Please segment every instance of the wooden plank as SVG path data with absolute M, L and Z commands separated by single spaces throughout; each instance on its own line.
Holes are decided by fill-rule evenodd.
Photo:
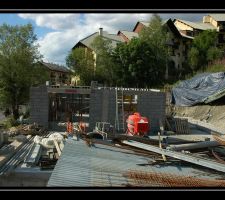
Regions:
M 162 149 L 161 139 L 160 134 L 160 132 L 158 132 L 159 140 L 159 148 Z M 166 157 L 162 152 L 162 157 L 164 161 L 166 161 Z
M 57 141 L 54 139 L 53 142 L 54 140 L 54 144 L 57 150 L 59 157 L 61 155 L 61 151 Z
M 159 120 L 160 131 L 162 135 L 164 132 L 164 128 L 161 120 Z

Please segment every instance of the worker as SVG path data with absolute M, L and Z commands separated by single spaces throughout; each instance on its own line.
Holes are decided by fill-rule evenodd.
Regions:
M 67 136 L 68 138 L 72 138 L 73 136 L 74 129 L 72 121 L 70 117 L 68 118 L 67 119 Z

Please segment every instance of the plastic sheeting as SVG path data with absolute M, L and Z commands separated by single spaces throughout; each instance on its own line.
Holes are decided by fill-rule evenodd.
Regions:
M 178 106 L 191 106 L 202 103 L 209 103 L 224 96 L 225 96 L 225 72 L 220 72 L 216 73 L 205 73 L 198 75 L 191 79 L 190 80 L 182 81 L 179 85 L 172 89 L 172 103 Z

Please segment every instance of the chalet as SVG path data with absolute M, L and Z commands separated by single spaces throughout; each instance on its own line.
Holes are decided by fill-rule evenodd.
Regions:
M 70 77 L 71 71 L 67 68 L 63 66 L 58 65 L 53 63 L 49 63 L 41 61 L 41 62 L 38 63 L 45 68 L 48 71 L 50 79 L 50 84 L 53 85 L 70 85 L 71 82 Z

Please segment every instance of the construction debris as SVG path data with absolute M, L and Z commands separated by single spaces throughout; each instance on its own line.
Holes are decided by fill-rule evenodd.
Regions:
M 34 143 L 28 154 L 25 159 L 24 164 L 25 162 L 27 166 L 35 166 L 38 162 L 40 158 L 41 154 L 41 145 L 39 144 Z
M 178 152 L 173 151 L 165 149 L 161 149 L 157 147 L 150 145 L 143 144 L 139 142 L 122 141 L 122 143 L 135 147 L 139 148 L 153 152 L 161 154 L 181 160 L 191 163 L 208 168 L 218 171 L 223 172 L 225 172 L 225 165 L 217 162 L 213 160 L 195 156 L 193 155 L 189 155 L 184 153 Z
M 38 144 L 41 144 L 43 147 L 48 148 L 53 148 L 55 147 L 54 140 L 58 142 L 59 143 L 61 143 L 64 139 L 63 135 L 59 133 L 55 132 L 51 134 L 50 135 L 49 137 L 45 137 L 35 136 L 34 138 L 34 142 Z
M 54 170 L 59 168 L 54 166 L 58 163 L 57 160 L 61 157 L 60 161 L 62 166 L 64 161 L 64 144 L 66 149 L 72 151 L 77 144 L 76 154 L 71 155 L 75 158 L 77 156 L 78 160 L 74 159 L 75 165 L 71 164 L 71 172 L 78 169 L 78 164 L 81 165 L 80 175 L 77 171 L 76 180 L 79 181 L 79 176 L 82 175 L 81 182 L 86 176 L 88 181 L 90 174 L 94 174 L 92 181 L 97 185 L 100 186 L 105 177 L 112 177 L 117 173 L 118 178 L 114 180 L 121 179 L 121 185 L 133 187 L 145 186 L 176 187 L 225 187 L 225 180 L 220 180 L 212 179 L 209 174 L 212 173 L 213 178 L 217 177 L 224 178 L 225 166 L 225 136 L 216 133 L 208 134 L 192 134 L 187 120 L 173 119 L 173 122 L 166 121 L 165 129 L 160 119 L 160 128 L 158 135 L 132 136 L 124 134 L 115 133 L 112 126 L 106 122 L 98 122 L 93 132 L 86 133 L 78 123 L 74 127 L 75 135 L 79 136 L 80 141 L 75 141 L 75 137 L 66 139 L 66 132 L 50 132 L 46 134 L 47 131 L 42 127 L 36 124 L 22 125 L 11 128 L 11 134 L 14 140 L 13 145 L 6 145 L 0 149 L 0 154 L 5 156 L 9 152 L 14 152 L 9 154 L 6 160 L 2 161 L 2 168 L 0 164 L 0 173 L 4 174 L 11 171 L 18 166 L 24 169 Z M 172 173 L 166 173 L 165 169 L 157 171 L 157 168 L 170 168 L 171 172 L 178 166 L 181 168 L 181 174 L 177 176 L 176 172 Z M 202 175 L 203 178 L 196 178 L 191 170 L 203 172 L 202 174 L 207 173 L 207 175 Z M 116 168 L 109 168 L 109 163 L 103 163 L 112 159 L 112 167 L 117 161 Z M 176 130 L 176 134 L 169 135 L 166 127 L 172 131 Z M 26 134 L 32 133 L 32 139 L 27 140 Z M 82 172 L 84 166 L 87 166 L 88 172 Z M 189 168 L 191 175 L 187 174 L 185 168 Z M 91 161 L 94 169 L 88 168 Z M 70 178 L 70 174 L 62 176 L 64 178 Z M 95 176 L 99 176 L 95 183 Z M 101 170 L 104 164 L 105 171 Z M 121 178 L 126 176 L 127 180 Z M 110 179 L 109 184 L 113 185 Z M 82 151 L 87 152 L 82 155 Z M 20 146 L 15 149 L 14 146 Z M 116 172 L 119 168 L 121 171 Z M 59 179 L 56 173 L 56 178 Z M 101 159 L 99 155 L 102 155 Z M 103 176 L 102 180 L 100 176 Z M 88 158 L 90 156 L 94 157 Z
M 20 125 L 16 127 L 11 127 L 8 131 L 8 136 L 13 137 L 19 135 L 34 135 L 32 136 L 39 135 L 43 135 L 47 133 L 47 130 L 43 127 L 35 123 L 34 124 L 22 125 Z
M 189 120 L 185 119 L 174 118 L 175 124 L 175 129 L 177 134 L 190 134 L 190 130 L 189 126 L 188 121 Z
M 176 151 L 189 150 L 200 149 L 212 147 L 221 146 L 219 145 L 221 144 L 216 141 L 207 141 L 203 142 L 191 143 L 187 144 L 173 145 L 168 146 L 166 149 Z
M 60 156 L 61 154 L 61 150 L 57 141 L 55 140 L 57 139 L 53 139 L 54 144 L 57 150 L 58 155 Z
M 123 174 L 123 175 L 134 180 L 134 185 L 133 183 L 132 187 L 138 187 L 143 186 L 147 187 L 148 186 L 173 187 L 225 187 L 225 181 L 223 180 L 219 180 L 203 179 L 187 176 L 181 176 L 169 173 L 149 172 L 133 171 L 129 171 Z
M 212 133 L 213 138 L 217 141 L 220 145 L 225 146 L 225 140 L 224 136 L 220 135 L 216 133 Z
M 33 135 L 42 135 L 46 134 L 47 130 L 42 126 L 39 125 L 35 123 L 34 124 L 24 125 L 20 125 L 18 128 L 20 134 L 21 134 L 28 135 L 26 134 Z
M 27 135 L 26 140 L 20 141 L 14 140 L 16 141 L 14 141 L 8 145 L 7 145 L 2 149 L 0 151 L 1 151 L 0 154 L 0 168 L 15 154 L 17 153 L 26 141 L 32 137 Z

